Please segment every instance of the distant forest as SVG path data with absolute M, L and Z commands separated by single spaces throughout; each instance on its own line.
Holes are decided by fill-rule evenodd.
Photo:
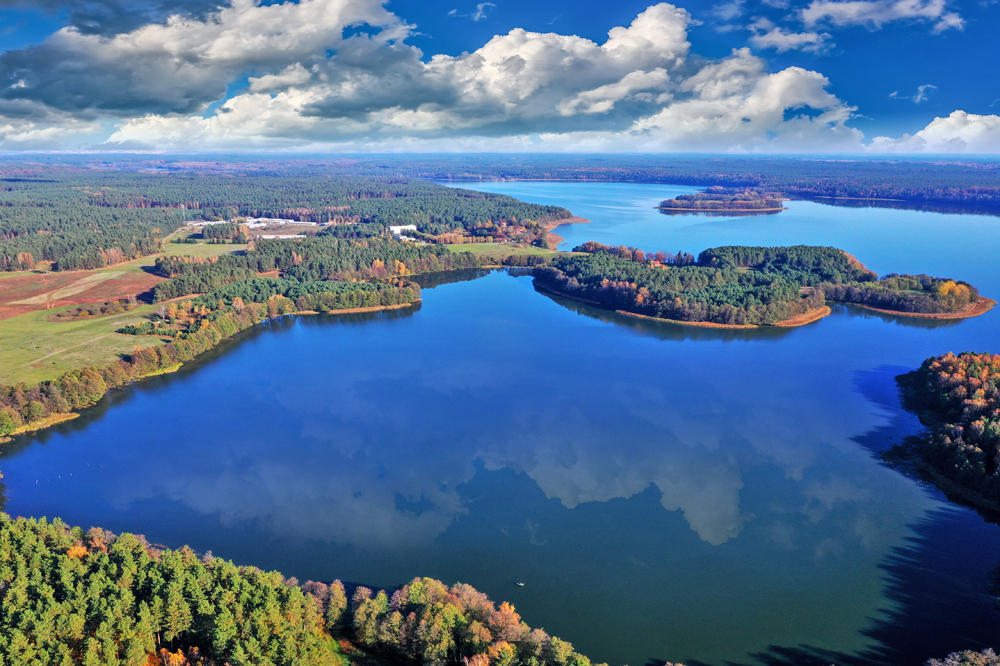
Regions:
M 535 281 L 545 289 L 612 309 L 670 320 L 735 325 L 769 325 L 803 314 L 824 305 L 827 299 L 910 313 L 955 313 L 979 299 L 978 291 L 967 283 L 921 275 L 889 275 L 880 279 L 853 257 L 836 248 L 803 246 L 783 247 L 755 247 L 733 246 L 704 250 L 695 261 L 691 254 L 646 253 L 634 248 L 589 242 L 574 249 L 583 255 L 557 257 L 548 265 L 534 268 Z
M 991 212 L 1000 215 L 1000 161 L 966 156 L 949 159 L 909 159 L 894 157 L 857 157 L 839 158 L 817 157 L 650 155 L 459 155 L 412 155 L 363 157 L 337 166 L 344 173 L 450 180 L 552 180 L 681 184 L 703 187 L 716 186 L 779 192 L 792 199 L 846 198 L 837 205 L 856 203 L 852 199 L 870 200 L 873 204 L 883 200 L 898 200 L 916 207 L 954 212 Z
M 171 550 L 151 545 L 141 536 L 67 526 L 61 522 L 0 516 L 0 663 L 10 666 L 299 666 L 346 666 L 359 656 L 376 663 L 419 664 L 425 666 L 590 666 L 590 659 L 575 652 L 571 644 L 525 624 L 510 603 L 497 604 L 468 585 L 447 586 L 430 578 L 418 578 L 394 590 L 376 592 L 361 586 L 349 591 L 340 581 L 303 583 L 252 567 L 243 567 L 210 555 L 199 556 L 188 548 Z
M 347 232 L 362 235 L 385 232 L 387 226 L 415 224 L 420 233 L 434 236 L 455 232 L 485 240 L 505 236 L 508 226 L 533 237 L 544 235 L 540 223 L 571 217 L 569 211 L 559 207 L 528 204 L 504 195 L 468 191 L 395 176 L 353 175 L 322 169 L 283 168 L 277 162 L 265 170 L 253 169 L 240 173 L 142 171 L 111 168 L 82 168 L 77 164 L 42 164 L 13 161 L 0 165 L 0 272 L 31 269 L 68 270 L 100 268 L 158 252 L 165 237 L 189 220 L 233 219 L 240 216 L 282 218 L 321 223 L 373 227 L 375 231 Z M 222 240 L 231 229 L 207 230 L 212 240 Z

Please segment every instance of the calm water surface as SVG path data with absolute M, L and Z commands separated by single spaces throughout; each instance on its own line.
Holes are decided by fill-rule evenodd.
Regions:
M 421 306 L 389 314 L 287 318 L 259 326 L 177 372 L 115 393 L 80 419 L 32 438 L 22 438 L 2 462 L 10 514 L 62 516 L 68 523 L 145 533 L 152 542 L 193 548 L 299 577 L 392 586 L 420 574 L 467 583 L 514 604 L 527 622 L 564 638 L 597 661 L 638 666 L 663 660 L 713 664 L 916 663 L 952 650 L 997 643 L 1000 619 L 988 584 L 1000 559 L 1000 529 L 878 462 L 877 452 L 920 428 L 900 409 L 893 377 L 944 350 L 1000 350 L 996 312 L 968 321 L 940 323 L 884 317 L 846 308 L 811 326 L 791 330 L 717 331 L 643 322 L 534 292 L 529 278 L 485 272 L 451 276 L 425 292 Z M 811 244 L 842 246 L 876 271 L 922 271 L 968 279 L 992 297 L 1000 293 L 1000 218 L 844 208 L 795 201 L 780 215 L 736 218 L 666 217 L 651 209 L 657 201 L 692 188 L 627 184 L 507 183 L 474 186 L 531 201 L 564 205 L 593 223 L 558 228 L 570 246 L 589 239 L 692 254 L 716 244 Z

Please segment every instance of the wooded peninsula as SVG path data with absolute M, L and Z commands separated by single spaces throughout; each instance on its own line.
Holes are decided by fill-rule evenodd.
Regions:
M 919 369 L 897 377 L 902 392 L 904 407 L 916 414 L 927 429 L 921 436 L 910 438 L 893 453 L 914 460 L 946 493 L 959 495 L 965 499 L 995 512 L 1000 511 L 1000 354 L 964 352 L 959 354 L 949 353 L 925 360 Z
M 535 284 L 547 291 L 622 312 L 684 323 L 730 326 L 793 325 L 811 320 L 794 320 L 826 307 L 827 300 L 865 306 L 902 315 L 973 316 L 987 310 L 994 302 L 982 299 L 975 287 L 965 282 L 922 275 L 891 274 L 881 278 L 844 251 L 835 248 L 806 246 L 772 247 L 727 246 L 705 250 L 695 259 L 692 254 L 649 253 L 634 248 L 589 242 L 574 249 L 580 255 L 555 257 L 550 264 L 534 268 Z

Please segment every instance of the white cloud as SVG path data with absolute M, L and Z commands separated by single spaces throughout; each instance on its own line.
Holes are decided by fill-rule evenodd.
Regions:
M 800 17 L 808 28 L 822 22 L 839 26 L 856 25 L 863 25 L 873 29 L 879 29 L 886 23 L 899 20 L 921 20 L 934 22 L 933 32 L 938 33 L 948 29 L 964 30 L 964 20 L 956 13 L 947 10 L 946 0 L 813 0 L 808 6 L 800 11 Z
M 914 103 L 918 104 L 928 99 L 928 95 L 927 90 L 937 89 L 937 86 L 929 84 L 919 86 L 916 94 L 912 97 Z
M 732 1 L 717 5 L 713 5 L 709 13 L 716 19 L 723 22 L 729 22 L 743 15 L 745 0 L 730 0 Z
M 875 152 L 978 153 L 995 154 L 1000 153 L 1000 116 L 969 114 L 959 109 L 944 118 L 938 117 L 914 135 L 905 135 L 897 140 L 887 137 L 876 137 L 869 148 Z
M 77 142 L 82 134 L 99 132 L 101 119 L 120 119 L 106 146 L 145 145 L 165 149 L 540 150 L 863 151 L 863 134 L 847 125 L 857 110 L 827 91 L 828 80 L 818 72 L 795 67 L 769 73 L 764 61 L 742 48 L 726 58 L 711 61 L 691 54 L 687 31 L 693 20 L 686 10 L 664 3 L 650 6 L 627 25 L 612 28 L 603 44 L 579 36 L 514 30 L 494 37 L 473 53 L 425 58 L 420 50 L 405 43 L 413 28 L 384 8 L 379 0 L 315 0 L 260 6 L 249 0 L 233 0 L 232 4 L 202 18 L 178 16 L 119 35 L 85 34 L 72 27 L 58 31 L 38 47 L 0 55 L 0 83 L 7 83 L 0 101 L 0 135 L 6 147 Z M 874 27 L 904 17 L 943 21 L 949 15 L 942 0 L 836 2 L 814 0 L 802 14 L 806 22 L 866 23 Z M 759 48 L 821 52 L 833 45 L 827 32 L 792 32 L 760 18 L 750 24 L 751 44 Z M 247 87 L 202 117 L 209 104 L 221 100 L 231 83 L 252 68 Z M 716 6 L 719 17 L 741 14 L 741 2 Z M 922 103 L 934 87 L 925 83 L 911 99 Z M 888 138 L 878 150 L 899 147 Z M 352 35 L 352 26 L 367 28 Z
M 792 50 L 799 50 L 815 53 L 823 53 L 833 46 L 830 33 L 806 32 L 790 32 L 780 27 L 774 25 L 766 19 L 759 19 L 749 26 L 753 33 L 750 38 L 750 43 L 757 48 L 762 49 L 772 48 L 780 53 Z
M 125 141 L 180 147 L 186 142 L 202 147 L 232 148 L 300 145 L 383 149 L 400 146 L 419 151 L 425 144 L 438 149 L 632 150 L 798 150 L 815 147 L 831 150 L 860 149 L 861 134 L 843 125 L 855 110 L 824 90 L 829 81 L 820 74 L 794 67 L 769 75 L 763 61 L 743 49 L 719 61 L 691 60 L 686 30 L 692 18 L 685 10 L 663 3 L 645 9 L 630 25 L 611 29 L 603 45 L 581 37 L 516 29 L 495 37 L 475 52 L 458 56 L 436 55 L 424 64 L 417 51 L 397 44 L 391 57 L 385 57 L 386 46 L 374 41 L 358 45 L 357 55 L 345 50 L 332 59 L 306 67 L 299 63 L 251 80 L 250 90 L 225 102 L 211 118 L 151 114 L 125 122 L 111 138 L 112 144 Z M 801 49 L 820 48 L 825 36 L 798 40 Z M 785 43 L 798 38 L 784 32 Z M 526 146 L 528 135 L 538 137 Z
M 489 8 L 493 8 L 497 5 L 491 2 L 478 3 L 476 10 L 471 17 L 472 20 L 477 22 L 486 18 Z
M 349 50 L 361 43 L 373 41 L 385 47 L 409 34 L 410 27 L 382 7 L 380 0 L 306 0 L 261 6 L 250 0 L 232 0 L 232 4 L 203 19 L 173 16 L 161 24 L 152 24 L 112 37 L 83 33 L 73 27 L 62 28 L 32 50 L 9 51 L 0 57 L 0 81 L 19 86 L 5 96 L 38 101 L 64 111 L 100 113 L 128 117 L 144 112 L 164 113 L 202 111 L 209 103 L 223 98 L 230 83 L 249 68 L 269 73 L 323 57 L 328 50 Z M 374 36 L 343 37 L 345 28 L 366 25 L 378 28 Z

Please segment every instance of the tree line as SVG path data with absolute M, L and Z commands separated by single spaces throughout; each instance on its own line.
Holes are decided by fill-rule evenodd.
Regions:
M 418 578 L 391 592 L 358 587 L 349 598 L 344 584 L 297 581 L 207 555 L 200 557 L 187 547 L 175 551 L 153 546 L 141 536 L 68 526 L 59 520 L 12 518 L 0 513 L 0 662 L 11 666 L 79 664 L 93 666 L 344 666 L 358 647 L 379 657 L 426 666 L 463 665 L 486 666 L 590 666 L 590 661 L 574 651 L 571 644 L 527 626 L 508 603 L 496 604 L 468 585 L 447 586 L 430 578 Z

